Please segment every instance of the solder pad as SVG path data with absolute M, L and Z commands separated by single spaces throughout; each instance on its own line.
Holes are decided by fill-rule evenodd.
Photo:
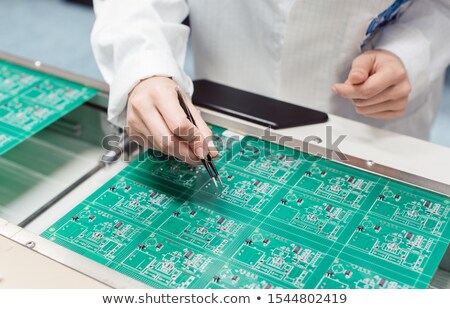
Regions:
M 450 242 L 449 197 L 402 183 L 342 164 L 248 136 L 243 137 L 216 126 L 211 126 L 221 157 L 215 161 L 224 184 L 218 193 L 202 167 L 190 166 L 149 150 L 46 230 L 42 236 L 111 268 L 156 288 L 427 288 Z

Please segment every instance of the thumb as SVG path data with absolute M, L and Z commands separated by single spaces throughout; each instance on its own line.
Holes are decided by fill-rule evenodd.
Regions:
M 370 53 L 365 53 L 355 58 L 352 64 L 352 68 L 349 74 L 346 82 L 354 85 L 358 85 L 364 83 L 368 78 L 373 68 L 374 63 L 375 59 L 374 55 Z

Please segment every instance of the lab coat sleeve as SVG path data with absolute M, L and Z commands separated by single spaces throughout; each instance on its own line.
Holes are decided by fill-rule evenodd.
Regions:
M 400 16 L 396 23 L 388 26 L 383 31 L 379 40 L 376 44 L 374 48 L 387 50 L 392 52 L 400 58 L 405 66 L 412 87 L 412 91 L 410 95 L 410 102 L 414 101 L 419 105 L 422 100 L 413 100 L 421 95 L 428 92 L 431 84 L 441 77 L 450 62 L 450 0 L 415 0 L 402 16 Z M 410 106 L 409 109 L 415 109 L 420 106 Z
M 143 79 L 154 76 L 163 76 L 172 77 L 184 91 L 191 95 L 193 91 L 192 82 L 183 70 L 184 61 L 189 33 L 189 28 L 181 24 L 188 15 L 189 9 L 185 0 L 94 0 L 94 7 L 96 18 L 91 35 L 91 41 L 93 52 L 100 70 L 105 80 L 110 86 L 108 113 L 108 118 L 112 123 L 122 127 L 126 125 L 126 107 L 129 92 Z

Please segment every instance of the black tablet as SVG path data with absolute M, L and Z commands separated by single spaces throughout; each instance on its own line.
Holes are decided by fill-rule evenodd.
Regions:
M 270 98 L 230 87 L 206 80 L 198 80 L 194 82 L 193 103 L 198 106 L 217 111 L 261 125 L 277 129 L 281 129 L 325 122 L 329 119 L 327 114 L 319 111 Z

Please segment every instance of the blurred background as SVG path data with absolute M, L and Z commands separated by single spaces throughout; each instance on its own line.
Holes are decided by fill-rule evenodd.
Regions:
M 9 53 L 32 60 L 38 60 L 46 64 L 54 66 L 99 80 L 103 80 L 93 57 L 89 42 L 90 32 L 95 18 L 91 5 L 92 0 L 0 0 L 0 51 Z M 431 138 L 431 142 L 450 147 L 450 70 L 447 70 L 447 76 L 445 92 L 440 106 L 440 110 L 434 124 Z M 188 74 L 192 68 L 192 63 L 188 54 L 186 68 Z

